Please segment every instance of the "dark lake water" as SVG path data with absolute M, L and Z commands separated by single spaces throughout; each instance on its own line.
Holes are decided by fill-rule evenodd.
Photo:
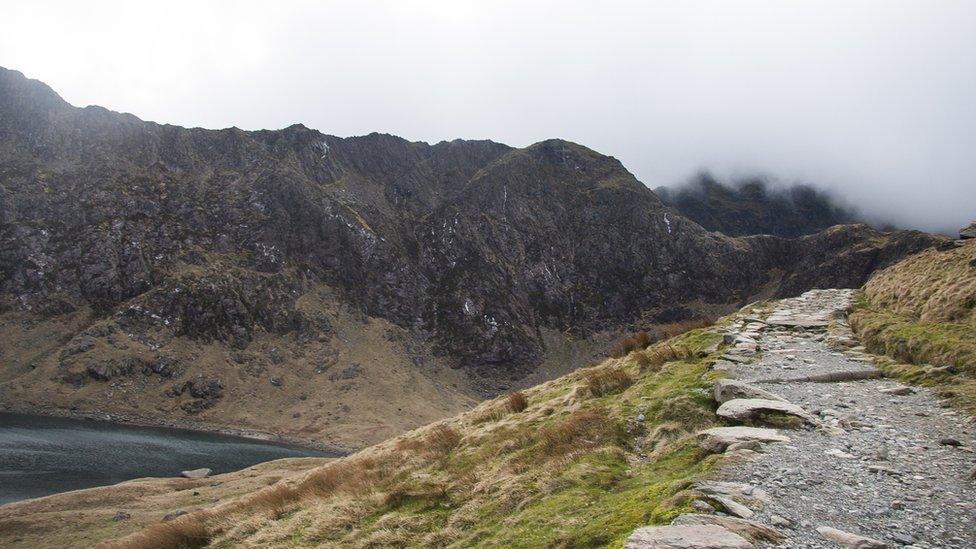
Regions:
M 265 461 L 286 457 L 329 456 L 333 454 L 245 438 L 178 429 L 126 426 L 111 423 L 16 414 L 0 413 L 0 504 L 67 491 L 111 484 L 139 477 L 177 477 L 183 469 L 211 468 L 214 474 L 234 471 Z

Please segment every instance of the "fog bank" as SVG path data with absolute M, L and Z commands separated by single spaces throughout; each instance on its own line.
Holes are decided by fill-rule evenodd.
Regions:
M 457 138 L 487 138 L 520 146 L 551 137 L 570 139 L 617 157 L 648 186 L 672 185 L 706 168 L 724 180 L 762 172 L 783 181 L 810 181 L 857 206 L 866 216 L 931 230 L 953 229 L 976 217 L 976 111 L 972 98 L 976 96 L 976 3 L 963 1 L 675 2 L 392 2 L 291 2 L 274 5 L 256 2 L 81 3 L 41 1 L 4 4 L 5 33 L 0 33 L 0 64 L 49 83 L 73 105 L 97 104 L 159 122 L 205 127 L 280 128 L 296 122 L 342 137 L 378 131 L 431 142 Z

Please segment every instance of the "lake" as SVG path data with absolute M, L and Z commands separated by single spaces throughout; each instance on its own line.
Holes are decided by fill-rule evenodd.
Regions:
M 315 456 L 329 457 L 337 455 L 309 449 L 246 438 L 179 429 L 129 426 L 105 422 L 4 413 L 0 413 L 0 504 L 67 491 L 106 485 L 140 477 L 172 477 L 187 469 L 210 468 L 216 474 L 238 470 L 262 462 L 279 458 Z

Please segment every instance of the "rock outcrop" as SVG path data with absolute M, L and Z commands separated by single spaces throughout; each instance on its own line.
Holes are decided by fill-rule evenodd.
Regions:
M 976 238 L 976 221 L 974 221 L 967 226 L 959 230 L 959 239 L 972 239 Z
M 717 427 L 704 430 L 697 434 L 698 444 L 703 450 L 714 453 L 724 452 L 728 447 L 734 444 L 746 442 L 773 443 L 790 441 L 789 437 L 782 435 L 775 429 L 739 426 L 731 427 Z
M 764 399 L 769 400 L 786 401 L 782 397 L 751 384 L 733 379 L 729 378 L 727 379 L 720 379 L 715 382 L 713 393 L 713 398 L 720 404 L 737 399 Z
M 755 419 L 764 414 L 780 414 L 798 417 L 812 424 L 820 423 L 812 415 L 799 406 L 782 400 L 774 400 L 759 398 L 740 398 L 724 402 L 716 411 L 717 416 L 733 421 L 747 421 Z

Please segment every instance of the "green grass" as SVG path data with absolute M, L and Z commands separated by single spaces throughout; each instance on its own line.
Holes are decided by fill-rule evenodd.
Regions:
M 529 504 L 518 513 L 477 533 L 474 546 L 491 547 L 593 547 L 604 546 L 619 547 L 630 533 L 641 525 L 666 523 L 682 512 L 688 511 L 687 501 L 675 496 L 691 480 L 707 473 L 714 464 L 714 458 L 701 459 L 697 448 L 692 441 L 686 439 L 651 463 L 631 468 L 623 453 L 606 452 L 585 456 L 564 471 L 562 477 L 568 479 L 569 486 Z
M 524 391 L 529 407 L 517 413 L 507 408 L 504 395 L 460 416 L 404 435 L 345 458 L 338 459 L 314 471 L 330 478 L 354 479 L 355 489 L 336 488 L 331 492 L 299 495 L 295 511 L 271 520 L 267 510 L 245 503 L 208 518 L 215 546 L 303 547 L 321 545 L 352 547 L 392 546 L 513 547 L 618 547 L 639 526 L 666 523 L 688 508 L 689 500 L 683 491 L 691 482 L 709 474 L 718 461 L 699 452 L 692 433 L 716 422 L 709 389 L 708 352 L 722 337 L 715 328 L 688 331 L 669 340 L 679 359 L 641 371 L 635 354 L 613 359 Z M 633 383 L 621 383 L 601 392 L 587 387 L 588 375 L 625 372 Z M 446 450 L 430 442 L 447 428 L 458 436 Z
M 851 326 L 858 334 L 867 349 L 873 353 L 888 356 L 888 360 L 878 360 L 878 366 L 889 374 L 905 381 L 935 388 L 941 396 L 948 398 L 972 415 L 976 415 L 976 328 L 971 322 L 941 322 L 923 321 L 911 315 L 893 312 L 889 308 L 873 304 L 869 298 L 862 293 L 858 297 L 854 310 L 850 316 Z M 947 365 L 955 367 L 955 373 L 934 369 Z

